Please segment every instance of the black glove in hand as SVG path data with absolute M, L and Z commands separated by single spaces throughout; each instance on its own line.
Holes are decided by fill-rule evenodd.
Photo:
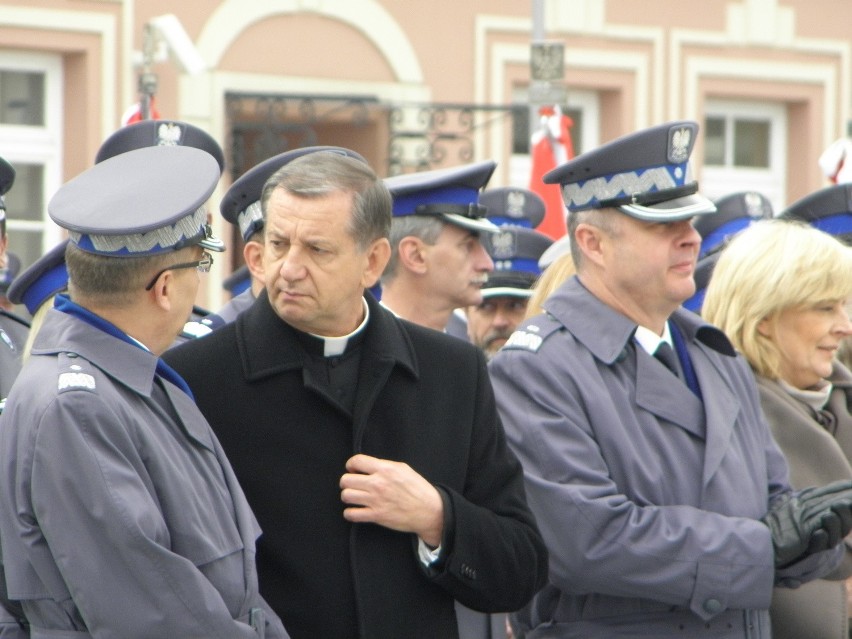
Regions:
M 852 529 L 852 481 L 843 480 L 821 487 L 808 488 L 792 494 L 785 500 L 777 504 L 760 520 L 770 528 L 775 552 L 775 567 L 782 568 L 798 561 L 811 554 L 829 549 L 837 545 Z

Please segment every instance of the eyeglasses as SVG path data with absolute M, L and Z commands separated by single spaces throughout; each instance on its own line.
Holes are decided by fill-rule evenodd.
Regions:
M 145 289 L 147 291 L 152 289 L 161 275 L 167 271 L 171 270 L 187 268 L 196 268 L 199 272 L 204 273 L 209 272 L 213 264 L 213 257 L 209 252 L 205 251 L 202 255 L 201 259 L 197 261 L 176 264 L 168 267 L 157 272 Z

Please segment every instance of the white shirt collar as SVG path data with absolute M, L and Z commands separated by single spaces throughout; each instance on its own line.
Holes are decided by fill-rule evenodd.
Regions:
M 674 349 L 669 323 L 665 322 L 664 329 L 662 336 L 658 335 L 653 331 L 643 326 L 637 326 L 634 336 L 636 340 L 648 354 L 653 355 L 659 346 L 661 342 L 666 342 Z
M 364 318 L 360 325 L 353 331 L 347 335 L 336 337 L 329 337 L 310 333 L 311 335 L 324 341 L 324 357 L 330 357 L 340 355 L 344 353 L 349 339 L 362 331 L 368 323 L 369 317 L 369 307 L 365 299 L 362 296 L 362 302 L 364 310 Z

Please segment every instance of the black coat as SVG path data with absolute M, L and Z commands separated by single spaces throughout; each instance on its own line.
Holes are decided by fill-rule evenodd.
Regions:
M 304 337 L 277 317 L 264 294 L 234 322 L 205 337 L 167 352 L 164 358 L 187 380 L 201 409 L 219 437 L 264 532 L 257 547 L 261 593 L 281 617 L 294 639 L 457 637 L 453 598 L 476 610 L 495 612 L 519 609 L 545 582 L 547 570 L 546 550 L 525 499 L 521 466 L 506 444 L 483 357 L 479 350 L 465 342 L 396 318 L 367 294 L 370 317 L 364 336 L 353 418 L 330 401 L 302 362 L 307 356 Z M 445 528 L 441 560 L 427 569 L 418 560 L 416 537 L 371 524 L 352 524 L 343 519 L 339 483 L 347 459 L 357 452 L 407 463 L 440 489 L 445 502 Z

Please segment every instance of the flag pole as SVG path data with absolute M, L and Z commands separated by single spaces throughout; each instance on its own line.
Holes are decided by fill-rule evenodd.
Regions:
M 566 233 L 566 213 L 558 185 L 543 184 L 542 175 L 574 156 L 569 131 L 573 121 L 562 113 L 561 106 L 567 99 L 567 92 L 564 85 L 564 42 L 545 42 L 544 11 L 544 0 L 532 0 L 532 40 L 530 52 L 530 71 L 531 79 L 529 91 L 530 119 L 536 125 L 530 127 L 530 144 L 531 170 L 529 188 L 544 200 L 546 210 L 544 219 L 535 229 L 557 240 Z
M 139 77 L 138 89 L 140 96 L 140 120 L 146 120 L 151 119 L 152 109 L 152 101 L 156 93 L 158 81 L 157 75 L 152 70 L 154 61 L 155 49 L 157 42 L 157 37 L 151 24 L 144 25 L 143 40 L 143 67 Z

